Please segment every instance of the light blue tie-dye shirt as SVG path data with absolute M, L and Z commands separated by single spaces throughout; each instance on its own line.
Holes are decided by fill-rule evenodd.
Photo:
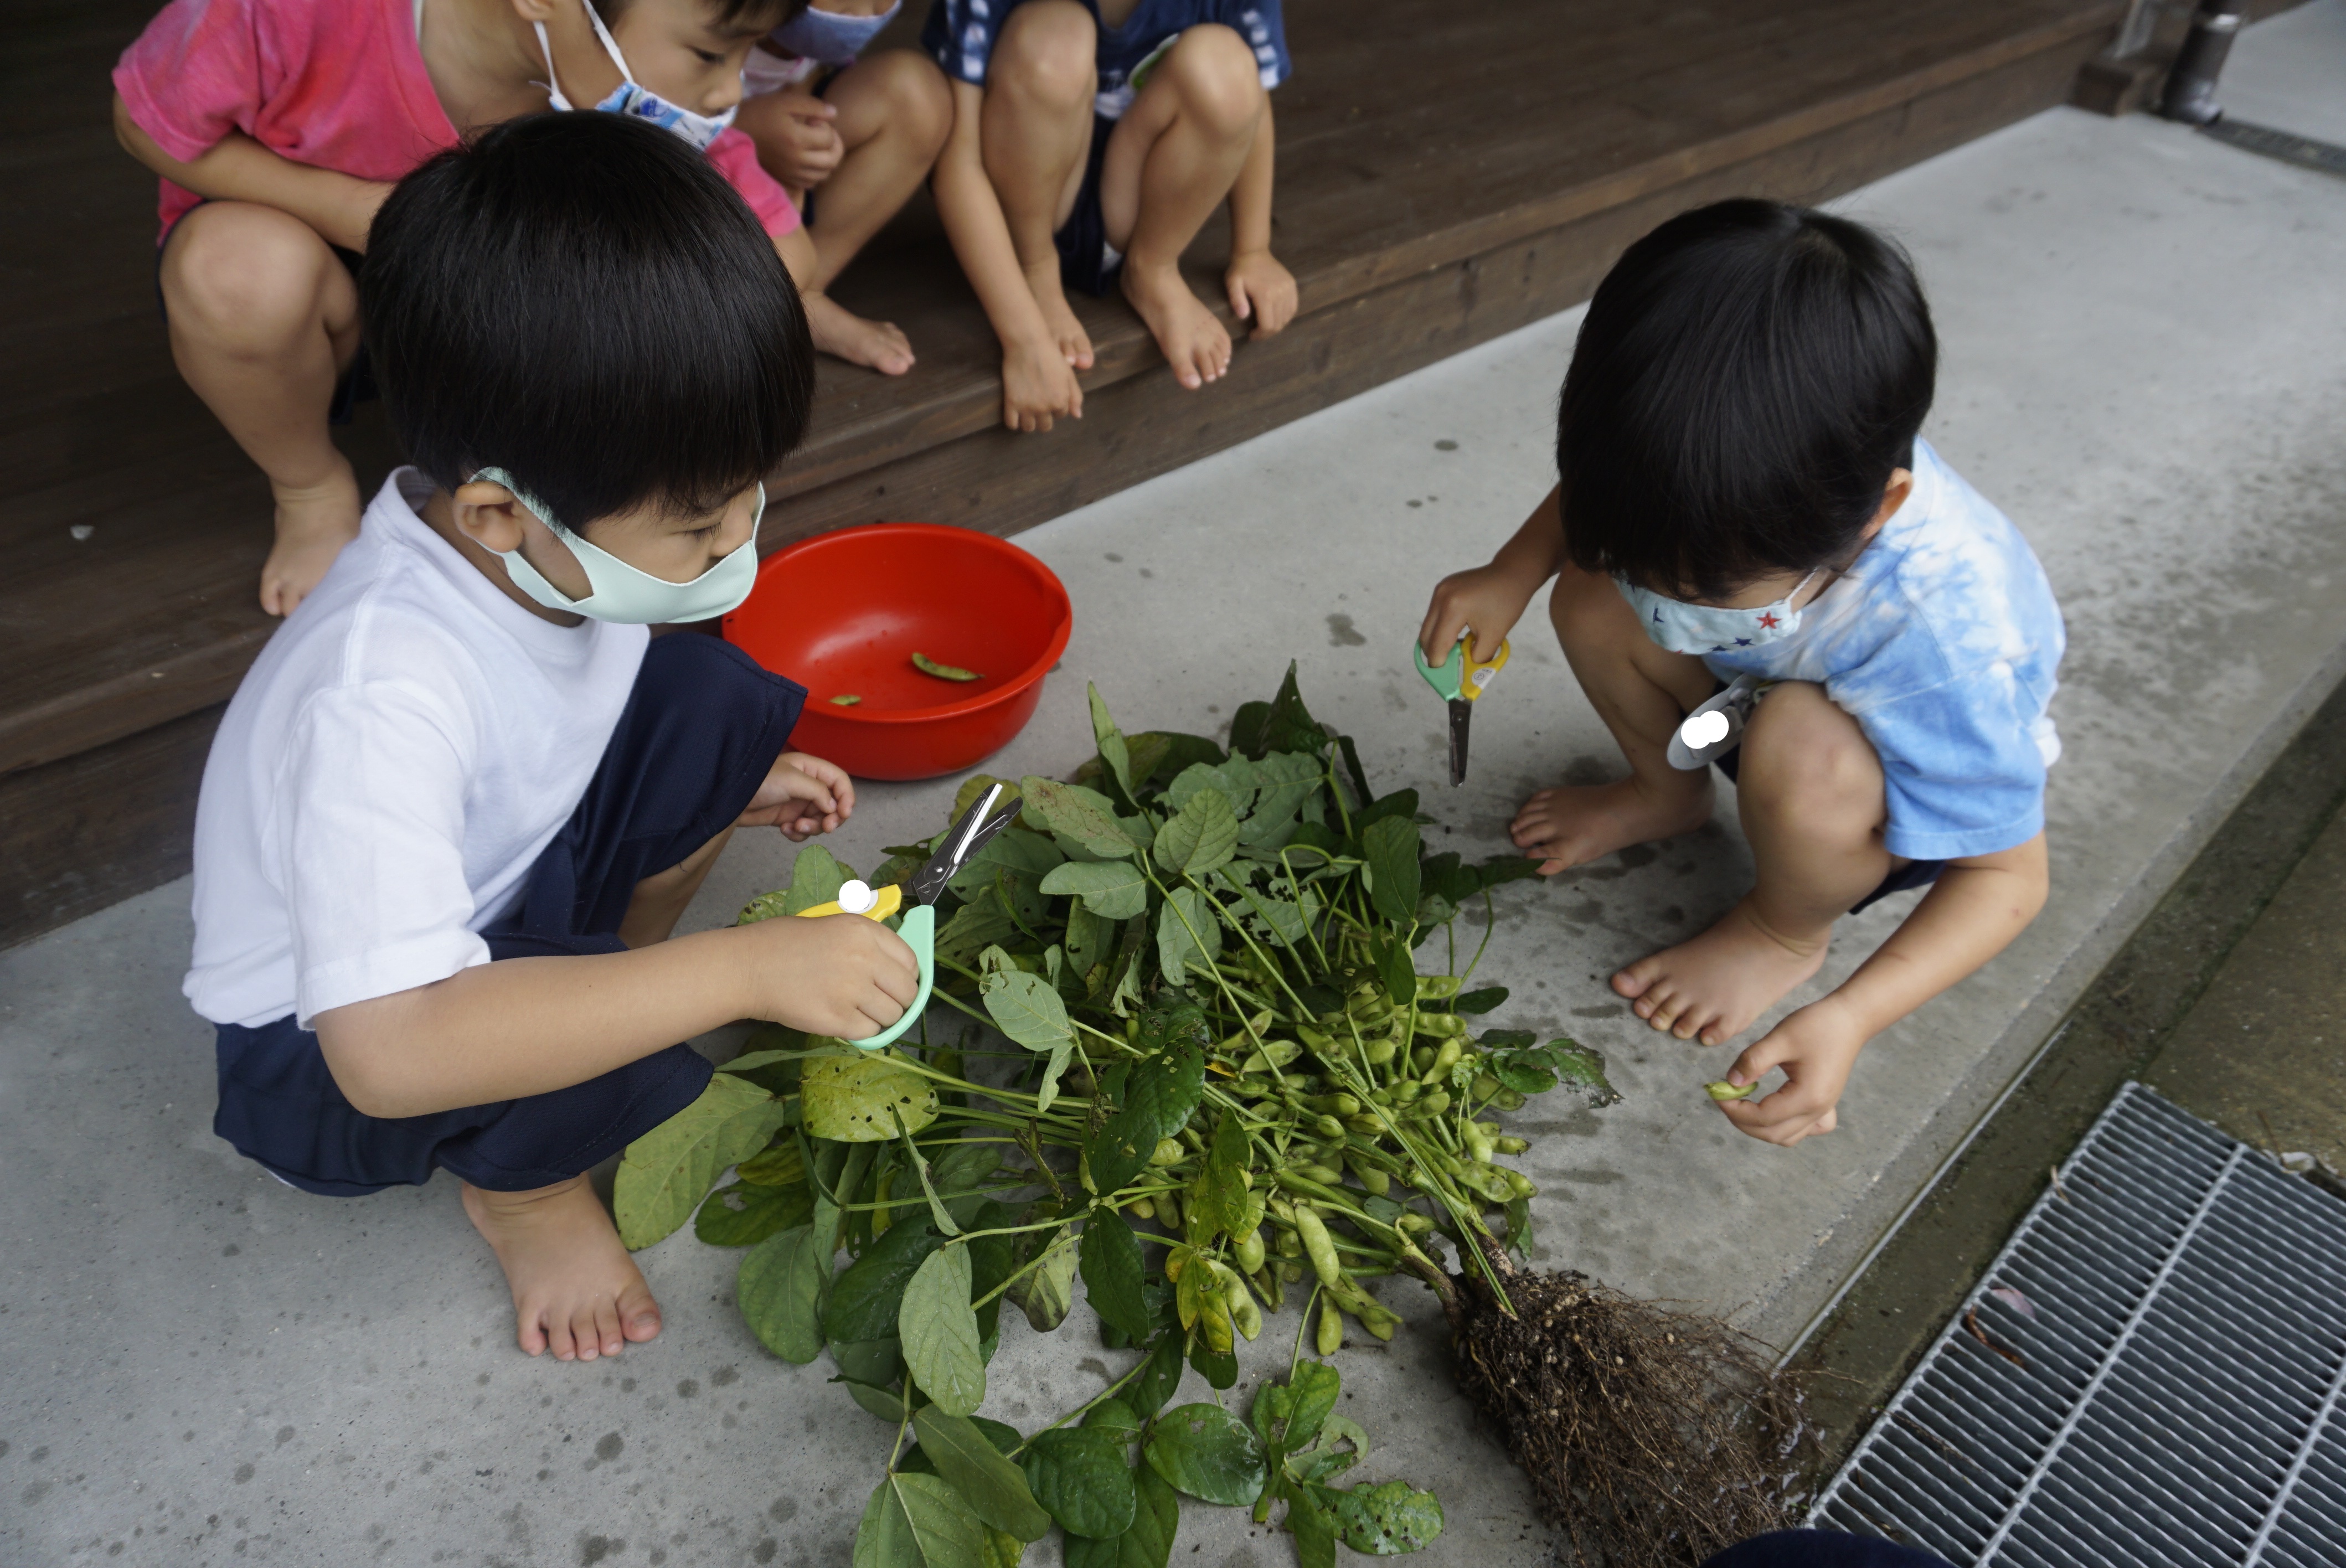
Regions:
M 1705 663 L 1723 679 L 1740 674 L 1821 683 L 1832 701 L 1856 718 L 1882 761 L 1887 796 L 1887 848 L 1914 860 L 1949 860 L 1991 853 L 2025 842 L 2043 830 L 2045 772 L 2059 755 L 2060 742 L 2047 710 L 2066 638 L 2061 615 L 2044 571 L 2014 524 L 1917 439 L 1912 493 L 1847 572 L 1804 608 L 1799 631 L 1771 644 L 1706 654 Z

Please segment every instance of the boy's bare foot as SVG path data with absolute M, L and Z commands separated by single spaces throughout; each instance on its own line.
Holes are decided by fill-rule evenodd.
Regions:
M 1645 958 L 1617 972 L 1610 983 L 1651 1026 L 1707 1045 L 1720 1045 L 1746 1029 L 1763 1012 L 1819 971 L 1829 945 L 1830 929 L 1810 939 L 1775 932 L 1753 911 L 1749 895 L 1708 930 L 1691 940 Z
M 271 484 L 274 500 L 274 542 L 263 566 L 260 593 L 260 605 L 269 615 L 286 616 L 316 587 L 343 546 L 358 535 L 362 503 L 353 469 L 338 455 L 336 471 L 321 485 L 301 488 Z
M 813 345 L 819 351 L 891 375 L 903 375 L 916 362 L 908 339 L 892 322 L 872 321 L 854 315 L 820 291 L 805 291 L 801 297 Z
M 527 1192 L 492 1192 L 464 1183 L 461 1190 L 465 1211 L 504 1266 L 515 1306 L 518 1344 L 532 1357 L 550 1348 L 558 1360 L 589 1360 L 620 1352 L 626 1343 L 648 1341 L 661 1331 L 660 1310 L 585 1175 L 567 1182 Z
M 1669 838 L 1695 830 L 1708 820 L 1712 807 L 1708 779 L 1698 775 L 1692 787 L 1678 794 L 1665 796 L 1651 791 L 1635 776 L 1601 786 L 1560 786 L 1537 792 L 1521 807 L 1509 830 L 1512 840 L 1525 854 L 1542 858 L 1539 873 L 1544 876 L 1598 860 L 1630 845 Z
M 1181 386 L 1193 390 L 1219 378 L 1229 368 L 1232 349 L 1228 331 L 1181 279 L 1177 266 L 1143 267 L 1127 259 L 1120 271 L 1122 290 L 1147 324 Z
M 1059 274 L 1056 253 L 1050 260 L 1025 271 L 1026 279 L 1047 328 L 1071 368 L 1088 371 L 1095 363 L 1094 347 L 1066 296 Z

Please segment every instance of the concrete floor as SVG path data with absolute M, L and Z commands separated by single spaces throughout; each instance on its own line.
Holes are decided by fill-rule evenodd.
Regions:
M 2346 390 L 2346 183 L 2238 152 L 2164 123 L 2055 111 L 1881 183 L 1842 203 L 1910 245 L 1932 290 L 1946 360 L 1931 438 L 2031 535 L 2063 599 L 2072 642 L 2056 713 L 2068 748 L 2051 790 L 2056 889 L 2046 915 L 1992 968 L 1875 1043 L 1854 1079 L 1838 1135 L 1786 1154 L 1729 1133 L 1698 1089 L 1729 1057 L 1653 1038 L 1596 977 L 1710 919 L 1738 894 L 1749 863 L 1729 820 L 1649 853 L 1505 892 L 1489 963 L 1519 998 L 1501 1022 L 1567 1031 L 1606 1050 L 1627 1102 L 1604 1115 L 1528 1107 L 1545 1255 L 1634 1290 L 1712 1303 L 1779 1342 L 1799 1334 L 2346 666 L 2346 462 L 2334 419 Z M 617 1362 L 570 1368 L 521 1358 L 495 1265 L 463 1224 L 452 1183 L 341 1204 L 285 1190 L 211 1138 L 209 1034 L 176 994 L 188 942 L 184 887 L 168 887 L 0 956 L 0 1232 L 14 1243 L 0 1271 L 0 1561 L 842 1563 L 885 1434 L 822 1380 L 765 1356 L 731 1307 L 732 1257 L 678 1236 L 643 1256 L 670 1328 Z M 1484 555 L 1549 484 L 1548 421 L 1576 318 L 1566 314 L 1022 536 L 1068 583 L 1079 626 L 1036 720 L 989 770 L 1061 773 L 1089 748 L 1081 681 L 1094 678 L 1128 726 L 1212 730 L 1296 657 L 1316 712 L 1357 736 L 1377 785 L 1417 784 L 1463 850 L 1496 852 L 1515 801 L 1537 784 L 1612 766 L 1602 730 L 1533 627 L 1478 721 L 1473 779 L 1443 789 L 1441 710 L 1410 673 L 1405 647 L 1434 575 Z M 1450 1519 L 1433 1562 L 1543 1560 L 1525 1488 L 1448 1392 L 1433 1334 L 1344 1353 L 1352 1412 L 1379 1442 L 1367 1470 L 1435 1486 Z M 2346 0 L 2322 0 L 2245 36 L 2226 93 L 2241 117 L 2336 137 Z M 1033 1426 L 1096 1390 L 1114 1364 L 1079 1328 L 1040 1340 L 1011 1321 L 987 1412 Z M 872 787 L 837 850 L 856 866 L 939 820 L 952 783 Z M 1190 1509 L 1181 1554 L 1224 1568 L 1286 1562 L 1235 1512 Z M 692 919 L 712 924 L 788 871 L 777 840 L 729 850 Z M 1897 900 L 1848 926 L 1829 984 L 1905 912 Z M 1426 1327 L 1422 1291 L 1386 1292 Z

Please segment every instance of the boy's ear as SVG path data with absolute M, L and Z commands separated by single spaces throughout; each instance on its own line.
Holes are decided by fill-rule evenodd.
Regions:
M 556 7 L 553 0 L 508 0 L 513 9 L 525 24 L 550 22 L 555 21 Z
M 460 532 L 485 549 L 500 555 L 520 549 L 525 535 L 524 508 L 508 488 L 494 482 L 475 479 L 459 486 L 451 494 L 454 521 Z
M 1862 538 L 1868 541 L 1876 535 L 1910 496 L 1913 486 L 1913 475 L 1909 469 L 1898 468 L 1893 471 L 1885 488 L 1882 503 L 1874 516 L 1862 532 Z

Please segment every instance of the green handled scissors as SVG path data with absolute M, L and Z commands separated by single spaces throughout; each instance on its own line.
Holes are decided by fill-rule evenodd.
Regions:
M 850 1043 L 860 1049 L 876 1052 L 893 1043 L 923 1015 L 933 992 L 935 930 L 934 904 L 950 881 L 989 840 L 1010 824 L 1018 813 L 1011 808 L 989 817 L 1005 787 L 996 783 L 956 820 L 933 853 L 905 882 L 875 890 L 858 880 L 842 885 L 840 900 L 799 911 L 802 919 L 845 913 L 882 921 L 903 909 L 908 888 L 913 905 L 899 923 L 897 933 L 913 950 L 919 962 L 920 979 L 917 994 L 898 1022 L 873 1036 Z
M 1465 778 L 1473 706 L 1510 657 L 1510 644 L 1503 638 L 1494 655 L 1485 662 L 1474 658 L 1472 628 L 1461 636 L 1441 666 L 1429 665 L 1422 647 L 1413 643 L 1413 657 L 1417 671 L 1448 705 L 1450 782 L 1455 788 Z

